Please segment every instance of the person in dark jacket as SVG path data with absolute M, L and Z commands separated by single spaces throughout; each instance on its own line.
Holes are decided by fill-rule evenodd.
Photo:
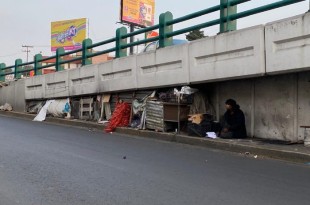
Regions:
M 232 99 L 228 99 L 225 103 L 226 111 L 224 115 L 224 121 L 222 126 L 222 130 L 220 134 L 221 139 L 222 138 L 245 138 L 247 137 L 246 133 L 245 118 L 244 114 L 240 107 L 236 102 L 236 101 Z

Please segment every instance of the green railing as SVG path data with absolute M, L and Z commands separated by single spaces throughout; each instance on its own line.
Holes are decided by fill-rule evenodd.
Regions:
M 199 29 L 205 28 L 216 25 L 220 25 L 220 33 L 236 30 L 236 20 L 242 18 L 259 13 L 285 6 L 296 3 L 301 2 L 306 0 L 284 0 L 269 4 L 256 8 L 237 13 L 237 5 L 243 3 L 251 1 L 252 0 L 220 0 L 220 4 L 179 18 L 173 19 L 173 16 L 171 12 L 162 13 L 159 17 L 159 24 L 138 30 L 131 33 L 127 33 L 127 29 L 123 27 L 116 29 L 116 37 L 100 42 L 93 44 L 91 39 L 86 39 L 83 41 L 82 48 L 75 51 L 65 52 L 63 48 L 58 48 L 56 51 L 56 55 L 43 59 L 41 54 L 35 55 L 33 62 L 23 63 L 21 59 L 15 60 L 15 65 L 7 66 L 4 63 L 0 64 L 0 81 L 5 81 L 5 76 L 14 74 L 14 78 L 19 79 L 23 73 L 34 71 L 34 75 L 38 75 L 42 74 L 42 69 L 50 67 L 55 67 L 57 72 L 63 70 L 63 64 L 70 63 L 76 61 L 81 61 L 83 65 L 88 65 L 92 63 L 91 58 L 96 56 L 114 52 L 116 58 L 127 56 L 127 48 L 156 41 L 159 41 L 159 47 L 161 48 L 172 45 L 172 38 L 175 36 Z M 220 18 L 189 27 L 174 31 L 173 30 L 173 25 L 211 13 L 220 11 Z M 127 43 L 127 39 L 131 37 L 149 32 L 154 30 L 159 30 L 159 36 L 147 39 L 136 41 L 131 43 Z M 91 49 L 101 46 L 106 45 L 114 42 L 115 47 L 94 53 L 91 52 Z M 63 60 L 63 57 L 69 55 L 74 54 L 82 51 L 82 56 L 67 60 Z M 55 58 L 55 63 L 42 66 L 42 63 Z

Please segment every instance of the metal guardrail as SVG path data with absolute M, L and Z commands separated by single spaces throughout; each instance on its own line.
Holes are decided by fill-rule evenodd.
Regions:
M 65 52 L 63 48 L 58 48 L 56 51 L 56 55 L 43 59 L 41 54 L 36 54 L 33 62 L 23 63 L 21 59 L 15 60 L 15 65 L 7 66 L 4 63 L 0 64 L 0 81 L 5 81 L 5 76 L 14 74 L 14 78 L 19 79 L 22 73 L 26 73 L 34 70 L 34 75 L 38 75 L 42 74 L 42 69 L 50 67 L 56 67 L 56 72 L 64 69 L 62 65 L 76 61 L 81 61 L 83 65 L 91 64 L 91 58 L 112 52 L 115 52 L 115 57 L 118 58 L 127 56 L 127 48 L 156 41 L 159 41 L 159 47 L 161 48 L 172 45 L 172 37 L 195 30 L 205 28 L 216 25 L 220 25 L 220 33 L 236 30 L 236 20 L 242 18 L 259 13 L 296 3 L 301 2 L 306 0 L 283 0 L 252 9 L 237 13 L 237 5 L 243 3 L 251 1 L 252 0 L 220 0 L 220 4 L 209 8 L 174 19 L 171 12 L 162 13 L 159 17 L 159 24 L 128 33 L 125 27 L 118 28 L 116 31 L 116 37 L 93 44 L 91 39 L 86 39 L 83 41 L 82 48 L 74 51 Z M 173 31 L 173 25 L 211 13 L 220 11 L 220 18 L 210 21 L 175 31 Z M 148 32 L 159 29 L 159 36 L 147 39 L 139 40 L 131 43 L 127 43 L 127 39 Z M 91 49 L 101 46 L 106 45 L 111 43 L 115 43 L 115 47 L 94 53 L 91 53 Z M 62 57 L 77 53 L 82 51 L 82 56 L 68 60 L 64 60 Z M 42 66 L 45 61 L 55 59 L 55 63 Z

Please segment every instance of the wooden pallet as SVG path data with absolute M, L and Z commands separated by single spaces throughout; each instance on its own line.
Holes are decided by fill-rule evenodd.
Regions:
M 94 101 L 93 98 L 81 98 L 80 101 L 80 115 L 79 117 L 80 119 L 89 120 L 93 119 L 94 108 L 93 105 Z

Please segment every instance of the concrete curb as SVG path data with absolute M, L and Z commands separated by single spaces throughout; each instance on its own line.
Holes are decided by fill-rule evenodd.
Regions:
M 45 121 L 43 122 L 48 123 L 49 123 L 75 127 L 86 128 L 92 129 L 103 130 L 104 126 L 101 124 L 96 123 L 92 122 L 83 121 L 79 120 L 70 120 L 59 118 L 47 117 Z M 8 112 L 0 111 L 0 116 L 6 116 L 23 119 L 32 120 L 35 118 L 35 115 L 31 114 L 14 112 Z
M 310 162 L 310 155 L 306 153 L 286 151 L 287 150 L 274 149 L 262 146 L 254 146 L 239 144 L 236 142 L 232 143 L 226 140 L 220 139 L 214 139 L 189 137 L 188 136 L 171 134 L 167 133 L 160 133 L 151 131 L 147 131 L 143 130 L 143 131 L 126 128 L 117 128 L 117 132 L 119 133 L 137 136 L 150 138 L 155 139 L 186 144 L 203 147 L 221 150 L 238 153 L 249 153 L 252 155 L 257 155 L 261 157 L 265 157 L 282 160 L 289 161 L 297 163 L 301 163 Z
M 248 152 L 252 155 L 256 155 L 270 158 L 300 163 L 310 162 L 310 154 L 299 152 L 298 151 L 294 152 L 281 149 L 276 149 L 272 148 L 262 145 L 247 145 L 241 144 L 237 142 L 231 142 L 226 140 L 218 139 L 197 138 L 174 134 L 157 132 L 145 130 L 137 130 L 129 128 L 117 128 L 115 132 L 122 134 L 148 138 L 165 141 L 174 142 L 191 145 L 209 148 L 221 150 L 238 153 L 244 153 Z M 47 118 L 45 122 L 50 123 L 61 125 L 64 125 L 82 128 L 96 129 L 102 131 L 103 131 L 104 126 L 96 123 L 84 121 L 76 120 L 69 120 L 57 118 Z M 0 116 L 6 116 L 25 119 L 32 120 L 35 116 L 31 114 L 12 112 L 6 112 L 0 111 Z

